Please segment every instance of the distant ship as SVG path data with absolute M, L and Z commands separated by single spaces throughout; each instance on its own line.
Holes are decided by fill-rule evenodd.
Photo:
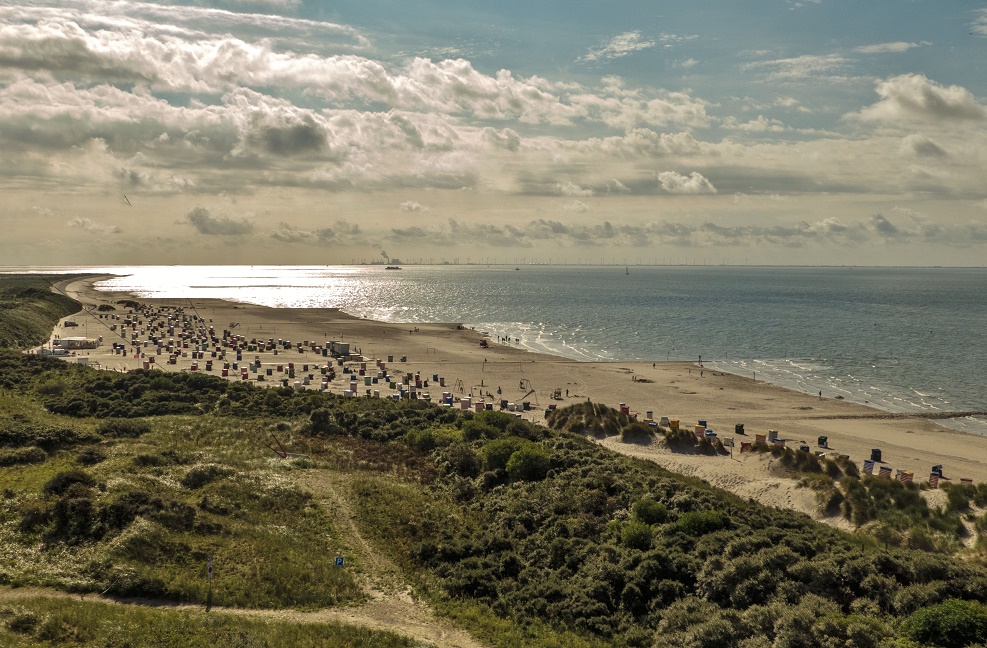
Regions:
M 393 266 L 389 265 L 385 267 L 385 270 L 400 270 L 403 269 L 399 266 Z

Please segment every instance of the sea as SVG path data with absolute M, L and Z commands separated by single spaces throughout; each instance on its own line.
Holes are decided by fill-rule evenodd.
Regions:
M 369 266 L 149 266 L 3 268 L 8 271 L 109 273 L 117 276 L 97 284 L 100 289 L 129 291 L 141 296 L 180 300 L 214 298 L 281 308 L 333 307 L 362 318 L 401 323 L 462 323 L 531 350 L 583 361 L 701 361 L 706 368 L 752 377 L 806 393 L 842 398 L 895 413 L 987 411 L 987 268 L 905 268 L 815 267 L 462 265 L 404 266 L 398 270 Z M 987 436 L 987 415 L 941 419 L 941 425 Z

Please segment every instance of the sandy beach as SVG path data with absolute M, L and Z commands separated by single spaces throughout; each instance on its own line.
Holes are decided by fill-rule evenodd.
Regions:
M 823 434 L 829 438 L 829 451 L 847 455 L 860 466 L 879 447 L 886 467 L 914 472 L 915 482 L 926 482 L 932 465 L 943 464 L 945 478 L 987 481 L 987 437 L 954 431 L 922 417 L 893 415 L 858 404 L 790 391 L 765 383 L 681 362 L 581 362 L 529 352 L 454 324 L 392 324 L 359 319 L 333 309 L 278 309 L 214 300 L 156 300 L 94 290 L 95 278 L 59 283 L 60 289 L 89 309 L 67 318 L 79 325 L 67 329 L 61 322 L 53 332 L 53 337 L 104 337 L 99 349 L 76 352 L 76 357 L 109 370 L 126 371 L 141 368 L 148 358 L 134 357 L 134 337 L 119 338 L 120 326 L 130 310 L 118 302 L 127 299 L 196 317 L 221 335 L 225 329 L 248 340 L 292 340 L 291 350 L 244 352 L 240 366 L 258 356 L 260 361 L 263 385 L 282 384 L 289 361 L 297 367 L 294 381 L 312 373 L 311 389 L 321 388 L 320 366 L 337 362 L 312 349 L 329 341 L 348 342 L 352 354 L 361 354 L 369 369 L 395 375 L 420 374 L 433 403 L 445 392 L 489 401 L 499 410 L 501 400 L 531 405 L 521 416 L 540 423 L 549 405 L 563 406 L 588 399 L 615 407 L 624 403 L 642 419 L 650 410 L 656 419 L 666 416 L 688 427 L 703 419 L 717 434 L 736 438 L 733 456 L 708 457 L 673 453 L 657 443 L 646 446 L 624 444 L 613 438 L 602 443 L 617 451 L 654 461 L 671 470 L 696 477 L 762 503 L 799 510 L 818 518 L 812 493 L 777 471 L 769 455 L 740 453 L 740 442 L 774 429 L 795 448 L 803 443 L 818 451 L 817 438 Z M 155 357 L 154 368 L 167 371 L 204 370 L 204 362 L 181 348 L 174 364 L 167 364 L 167 354 Z M 366 387 L 362 376 L 356 390 L 361 397 L 376 388 L 384 398 L 393 393 L 386 381 Z M 349 376 L 338 373 L 327 390 L 341 394 L 350 388 Z M 136 329 L 140 352 L 155 356 L 153 345 L 144 347 L 139 324 Z M 210 374 L 220 375 L 224 360 L 217 355 Z M 113 352 L 112 344 L 126 342 L 127 353 Z M 744 423 L 746 436 L 734 436 L 736 423 Z M 225 362 L 235 361 L 235 351 L 227 351 Z M 96 311 L 100 305 L 115 307 L 114 311 Z M 356 369 L 361 361 L 354 359 L 345 364 Z M 434 376 L 444 379 L 444 388 L 435 383 Z M 240 380 L 240 374 L 230 370 L 231 378 Z

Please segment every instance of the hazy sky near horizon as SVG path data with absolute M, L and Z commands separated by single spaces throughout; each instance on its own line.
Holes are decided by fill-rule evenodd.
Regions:
M 332 264 L 389 257 L 408 261 L 539 262 L 986 265 L 987 247 L 987 1 L 927 0 L 698 0 L 582 2 L 370 1 L 251 0 L 7 0 L 0 9 L 0 259 L 3 265 L 226 263 Z

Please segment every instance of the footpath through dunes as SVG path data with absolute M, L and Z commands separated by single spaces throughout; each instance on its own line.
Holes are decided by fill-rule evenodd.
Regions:
M 427 604 L 413 597 L 411 587 L 396 564 L 363 536 L 357 523 L 357 513 L 348 499 L 353 496 L 352 477 L 345 473 L 322 470 L 302 472 L 297 483 L 312 494 L 332 517 L 335 527 L 355 559 L 356 575 L 369 599 L 367 603 L 357 606 L 323 611 L 338 620 L 378 629 L 385 629 L 432 643 L 441 648 L 481 648 L 485 646 L 468 633 L 453 626 L 448 620 L 437 617 Z
M 93 594 L 80 595 L 52 589 L 32 587 L 16 588 L 0 587 L 0 606 L 8 606 L 39 599 L 86 604 L 102 604 L 125 607 L 139 607 L 149 611 L 158 610 L 178 611 L 203 618 L 228 616 L 291 624 L 323 624 L 328 623 L 359 626 L 377 631 L 388 632 L 414 640 L 417 645 L 441 648 L 483 648 L 481 644 L 462 631 L 448 628 L 422 614 L 413 606 L 394 605 L 393 602 L 375 601 L 358 607 L 303 611 L 287 609 L 269 610 L 236 608 L 198 605 L 179 603 L 169 600 L 135 597 L 119 598 Z

